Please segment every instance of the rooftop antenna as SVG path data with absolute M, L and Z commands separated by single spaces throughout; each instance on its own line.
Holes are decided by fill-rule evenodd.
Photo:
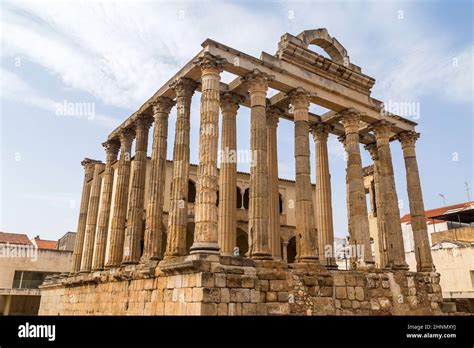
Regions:
M 468 182 L 464 182 L 466 189 L 468 200 L 468 202 L 472 201 L 470 199 L 470 191 L 469 184 Z
M 438 194 L 443 200 L 444 206 L 446 206 L 446 202 L 445 195 L 440 193 Z

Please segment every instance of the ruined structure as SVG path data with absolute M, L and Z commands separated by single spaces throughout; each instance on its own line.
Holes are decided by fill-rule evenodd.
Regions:
M 440 314 L 441 291 L 438 274 L 434 272 L 428 241 L 422 196 L 415 152 L 416 132 L 414 122 L 383 111 L 383 104 L 369 96 L 375 80 L 361 72 L 361 68 L 351 63 L 344 47 L 324 29 L 303 31 L 299 36 L 283 35 L 274 56 L 263 52 L 259 59 L 209 39 L 202 44 L 203 49 L 140 108 L 111 133 L 105 143 L 106 163 L 87 159 L 83 162 L 85 175 L 72 271 L 69 275 L 47 281 L 42 288 L 41 314 L 241 315 Z M 351 248 L 351 271 L 337 270 L 333 250 L 333 227 L 327 141 L 329 134 L 338 136 L 347 151 L 347 196 Z M 296 258 L 292 264 L 282 253 L 276 130 L 280 117 L 294 122 L 295 160 L 295 216 Z M 251 108 L 250 147 L 253 155 L 248 188 L 248 252 L 242 254 L 237 246 L 236 164 L 231 161 L 218 163 L 218 134 L 221 129 L 221 150 L 236 150 L 236 118 L 240 105 Z M 409 272 L 404 253 L 399 210 L 389 143 L 394 140 L 401 142 L 405 159 L 410 209 L 414 226 L 418 272 Z M 360 150 L 361 142 L 374 159 L 375 186 L 380 227 L 379 248 L 383 257 L 376 266 L 371 252 L 367 204 Z M 201 92 L 199 158 L 195 199 L 192 209 L 194 228 L 191 241 L 186 239 L 190 213 L 187 202 L 189 189 L 190 103 L 195 91 Z M 169 114 L 176 104 L 176 114 L 171 188 L 165 187 L 165 175 Z M 317 164 L 315 191 L 311 184 L 310 161 L 310 132 L 313 136 Z M 311 102 L 330 109 L 326 114 L 316 115 L 309 112 Z M 220 75 L 224 70 L 237 76 L 228 85 L 220 82 Z M 154 123 L 151 160 L 147 160 L 148 133 Z M 330 58 L 326 58 L 310 49 L 310 44 L 323 48 Z M 165 219 L 163 209 L 165 194 L 169 196 L 169 209 Z M 279 91 L 271 97 L 266 96 L 269 88 Z M 130 153 L 135 140 L 135 153 Z

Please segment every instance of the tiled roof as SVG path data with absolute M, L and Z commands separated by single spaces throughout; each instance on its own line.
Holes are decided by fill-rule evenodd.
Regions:
M 32 244 L 26 234 L 10 233 L 4 232 L 0 232 L 0 243 L 5 243 L 21 245 L 30 245 Z
M 38 249 L 55 250 L 57 249 L 57 242 L 53 240 L 44 240 L 36 238 L 35 237 L 35 242 L 38 248 Z
M 425 211 L 425 216 L 427 220 L 428 224 L 433 222 L 432 216 L 433 217 L 439 216 L 445 214 L 454 210 L 462 210 L 468 208 L 470 208 L 474 203 L 474 201 L 469 201 L 471 202 L 467 202 L 446 206 L 437 208 Z M 411 215 L 409 214 L 405 214 L 401 219 L 401 223 L 409 223 L 411 220 Z M 434 219 L 434 222 L 437 223 L 442 222 L 446 222 L 443 220 Z

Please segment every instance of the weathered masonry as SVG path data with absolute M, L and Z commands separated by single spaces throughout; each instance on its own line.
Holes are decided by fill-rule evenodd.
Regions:
M 43 286 L 40 314 L 90 315 L 97 314 L 217 315 L 440 314 L 441 291 L 430 253 L 415 147 L 418 136 L 414 122 L 383 111 L 383 104 L 369 95 L 376 80 L 362 73 L 361 68 L 351 63 L 344 47 L 323 28 L 281 37 L 276 54 L 262 53 L 259 59 L 209 39 L 202 44 L 202 50 L 133 114 L 111 133 L 105 143 L 106 162 L 86 159 L 83 191 L 71 274 L 48 280 Z M 347 200 L 351 249 L 350 271 L 338 270 L 332 246 L 334 238 L 327 138 L 332 134 L 340 138 L 347 153 Z M 281 220 L 276 131 L 280 117 L 294 122 L 295 162 L 295 220 L 296 257 L 290 263 L 281 242 Z M 218 151 L 236 150 L 237 111 L 242 105 L 251 109 L 250 146 L 253 158 L 249 179 L 247 223 L 248 249 L 244 255 L 237 247 L 237 167 L 233 161 L 218 163 Z M 418 272 L 407 272 L 390 146 L 392 140 L 400 141 L 405 159 L 408 195 L 416 247 Z M 372 254 L 360 146 L 361 142 L 373 158 L 377 202 L 379 263 L 375 264 Z M 190 105 L 195 92 L 200 92 L 199 160 L 192 212 L 188 209 L 190 161 Z M 169 114 L 175 105 L 176 111 L 171 187 L 166 188 L 165 177 Z M 316 159 L 316 188 L 311 185 L 310 160 L 311 151 L 310 132 L 313 136 Z M 311 102 L 332 110 L 322 115 L 309 113 Z M 237 76 L 230 84 L 220 82 L 220 75 L 224 70 Z M 326 58 L 310 50 L 309 45 L 319 45 L 331 58 Z M 151 159 L 147 159 L 149 129 L 153 123 Z M 170 208 L 165 215 L 163 208 L 166 193 Z M 190 214 L 193 218 L 194 230 L 188 234 Z M 266 96 L 269 88 L 279 91 L 274 96 Z

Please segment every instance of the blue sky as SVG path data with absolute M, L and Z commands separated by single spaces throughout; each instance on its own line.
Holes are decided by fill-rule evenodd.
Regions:
M 473 10 L 471 1 L 440 1 L 252 1 L 221 2 L 211 1 L 117 1 L 81 1 L 1 2 L 1 48 L 0 188 L 0 230 L 56 239 L 66 232 L 76 229 L 83 174 L 80 162 L 85 157 L 105 159 L 101 144 L 112 130 L 133 112 L 200 50 L 203 40 L 210 38 L 257 57 L 262 52 L 275 53 L 280 36 L 286 32 L 296 35 L 304 30 L 324 27 L 345 46 L 352 62 L 377 80 L 371 96 L 384 101 L 417 103 L 420 108 L 418 131 L 422 133 L 417 149 L 426 209 L 444 204 L 439 194 L 444 194 L 447 205 L 468 200 L 464 182 L 468 182 L 474 200 L 473 121 Z M 329 138 L 335 229 L 336 236 L 346 235 L 345 178 L 343 149 L 334 136 Z M 280 177 L 293 178 L 294 172 L 292 123 L 282 120 L 278 129 Z M 399 142 L 394 142 L 391 146 L 402 215 L 408 212 L 404 164 Z M 91 103 L 95 109 L 94 117 L 57 115 L 57 103 Z M 249 109 L 241 108 L 238 118 L 238 149 L 249 150 Z M 194 96 L 192 108 L 191 161 L 197 163 L 197 137 L 199 125 L 199 93 Z M 171 159 L 175 114 L 173 109 L 170 121 L 168 155 Z M 364 165 L 371 164 L 366 151 L 361 148 Z M 314 105 L 311 110 L 317 113 L 327 111 Z M 239 163 L 239 170 L 248 170 L 248 165 Z M 228 82 L 233 76 L 223 75 L 223 81 Z M 314 174 L 314 151 L 312 157 Z

